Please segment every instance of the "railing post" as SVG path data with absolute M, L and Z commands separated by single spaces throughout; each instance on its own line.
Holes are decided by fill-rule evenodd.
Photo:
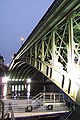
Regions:
M 55 102 L 55 93 L 54 95 L 54 104 Z
M 43 100 L 45 103 L 45 93 L 43 93 Z
M 50 93 L 50 101 L 52 101 L 52 93 Z

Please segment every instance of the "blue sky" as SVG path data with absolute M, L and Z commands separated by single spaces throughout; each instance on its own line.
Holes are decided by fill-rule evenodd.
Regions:
M 18 51 L 22 44 L 20 39 L 22 35 L 23 36 L 24 36 L 25 41 L 26 39 L 35 27 L 39 21 L 42 17 L 53 2 L 55 0 L 0 0 L 0 53 L 5 59 L 5 64 L 10 63 L 13 55 Z

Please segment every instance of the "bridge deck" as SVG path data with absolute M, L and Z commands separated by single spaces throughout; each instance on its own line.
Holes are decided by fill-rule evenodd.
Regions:
M 29 112 L 28 110 L 26 113 L 27 103 L 26 99 L 24 100 L 12 99 L 8 99 L 4 101 L 4 108 L 5 118 L 11 118 L 13 113 L 13 118 L 19 118 L 17 119 L 22 118 L 31 118 L 36 117 L 34 118 L 48 117 L 53 116 L 54 117 L 58 117 L 63 114 L 67 114 L 66 113 L 68 114 L 71 110 L 71 108 L 68 108 L 65 103 L 57 103 L 53 104 L 53 105 L 52 109 L 51 107 L 50 109 L 48 105 L 45 105 L 37 106 L 37 102 L 36 104 L 36 108 L 35 106 L 32 111 Z M 49 105 L 52 105 L 51 102 Z
M 44 118 L 49 117 L 58 117 L 62 114 L 69 113 L 68 109 L 67 111 L 59 111 L 53 112 L 53 111 L 39 112 L 40 111 L 36 112 L 37 111 L 33 112 L 21 113 L 14 113 L 14 117 L 17 118 L 34 118 L 32 117 L 37 118 L 42 118 L 46 117 Z

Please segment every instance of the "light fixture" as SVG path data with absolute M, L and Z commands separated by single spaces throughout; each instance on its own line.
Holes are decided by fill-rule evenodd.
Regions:
M 7 76 L 6 75 L 2 78 L 2 82 L 4 85 L 3 90 L 3 94 L 5 100 L 6 99 L 7 89 L 7 81 L 9 80 L 9 76 Z
M 9 76 L 4 76 L 2 79 L 2 83 L 6 84 L 9 79 Z
M 24 40 L 24 36 L 21 36 L 21 39 L 23 45 Z
M 31 83 L 31 79 L 29 77 L 27 80 L 28 85 L 29 84 Z

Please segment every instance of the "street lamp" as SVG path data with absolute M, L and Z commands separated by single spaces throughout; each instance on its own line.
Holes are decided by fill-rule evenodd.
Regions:
M 2 79 L 2 83 L 4 84 L 4 88 L 3 93 L 4 99 L 6 99 L 7 89 L 7 81 L 9 80 L 9 76 L 7 77 L 8 76 L 4 76 Z
M 4 76 L 2 79 L 2 83 L 6 84 L 9 79 L 9 76 Z
M 29 77 L 27 80 L 28 85 L 29 84 L 31 83 L 31 79 Z
M 27 96 L 28 104 L 29 106 L 29 102 L 30 92 L 30 87 L 31 79 L 29 77 L 26 82 L 27 82 Z
M 24 41 L 24 36 L 22 36 L 21 39 L 22 45 Z

